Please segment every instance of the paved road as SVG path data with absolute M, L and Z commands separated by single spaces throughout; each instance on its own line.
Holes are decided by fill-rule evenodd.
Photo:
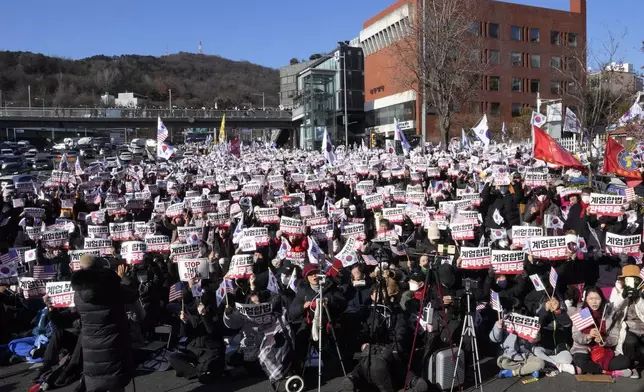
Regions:
M 520 379 L 495 379 L 493 375 L 496 370 L 493 361 L 488 360 L 483 363 L 484 379 L 488 380 L 484 385 L 484 391 L 493 392 L 622 392 L 644 392 L 644 380 L 619 379 L 613 384 L 587 383 L 577 382 L 573 375 L 564 374 L 551 378 L 543 378 L 536 382 L 525 385 L 521 384 Z M 202 385 L 197 382 L 191 382 L 175 377 L 173 370 L 138 376 L 135 380 L 137 392 L 266 392 L 270 391 L 268 383 L 263 377 L 250 377 L 243 370 L 237 369 L 213 384 L 209 385 Z M 29 364 L 20 364 L 0 369 L 0 392 L 27 391 L 31 386 L 31 378 L 35 375 L 35 370 L 29 370 Z M 341 377 L 335 377 L 324 384 L 321 390 L 327 392 L 336 392 L 341 390 Z M 315 391 L 317 387 L 316 371 L 312 370 L 308 373 L 311 379 L 307 384 L 306 391 Z M 73 385 L 59 390 L 63 392 L 73 392 Z M 132 384 L 126 388 L 127 392 L 132 392 Z M 466 388 L 465 392 L 473 391 L 472 388 Z M 484 376 L 489 373 L 489 377 Z

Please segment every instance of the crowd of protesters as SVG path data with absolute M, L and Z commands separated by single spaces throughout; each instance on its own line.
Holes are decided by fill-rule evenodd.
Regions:
M 637 194 L 608 195 L 574 181 L 580 174 L 534 160 L 524 147 L 502 145 L 481 151 L 447 152 L 434 147 L 405 156 L 367 148 L 336 149 L 333 159 L 317 152 L 278 149 L 254 144 L 235 156 L 224 145 L 194 146 L 197 156 L 176 161 L 115 167 L 63 163 L 44 184 L 7 184 L 2 191 L 0 239 L 0 360 L 5 366 L 19 362 L 42 362 L 32 378 L 50 389 L 75 383 L 78 391 L 118 391 L 129 385 L 137 370 L 175 370 L 177 376 L 209 383 L 234 367 L 245 367 L 250 374 L 263 374 L 276 383 L 322 361 L 325 370 L 342 363 L 346 372 L 343 389 L 393 391 L 405 385 L 422 392 L 435 382 L 428 373 L 429 358 L 438 351 L 459 345 L 463 323 L 471 308 L 479 347 L 465 339 L 463 348 L 467 352 L 477 348 L 481 356 L 497 356 L 498 377 L 553 376 L 563 373 L 638 378 L 644 362 L 644 295 L 640 270 L 642 221 Z M 159 326 L 170 327 L 170 348 L 162 353 L 145 349 L 158 338 Z M 278 336 L 286 337 L 281 351 Z

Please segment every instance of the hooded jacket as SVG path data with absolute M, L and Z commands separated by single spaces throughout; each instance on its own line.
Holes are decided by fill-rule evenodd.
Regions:
M 131 342 L 129 334 L 128 319 L 126 315 L 126 305 L 134 302 L 137 298 L 137 292 L 125 286 L 121 285 L 119 276 L 113 270 L 100 268 L 76 271 L 72 276 L 71 283 L 74 290 L 74 302 L 81 319 L 81 328 L 80 343 L 82 348 L 84 380 L 88 391 L 104 391 L 123 388 L 130 383 L 135 367 L 132 359 Z

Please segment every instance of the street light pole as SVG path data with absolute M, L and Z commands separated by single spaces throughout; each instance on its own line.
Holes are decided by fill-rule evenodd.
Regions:
M 31 103 L 31 87 L 32 86 L 28 85 L 28 99 L 29 109 L 31 109 L 32 108 Z
M 168 89 L 169 95 L 169 110 L 172 110 L 172 90 L 170 89 Z
M 426 121 L 427 117 L 427 110 L 426 87 L 426 69 L 425 65 L 426 55 L 426 15 L 425 0 L 423 0 L 422 3 L 422 27 L 421 34 L 423 34 L 421 42 L 422 42 L 422 51 L 421 49 L 422 57 L 421 61 L 422 73 L 422 92 L 421 123 L 422 143 L 421 141 L 422 154 L 425 155 L 425 149 L 427 134 L 427 125 Z

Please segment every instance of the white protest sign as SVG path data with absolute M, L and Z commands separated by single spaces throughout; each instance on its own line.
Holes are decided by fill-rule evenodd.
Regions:
M 523 271 L 523 267 L 525 255 L 524 251 L 508 251 L 492 250 L 492 266 L 496 274 L 513 275 L 521 274 Z
M 464 240 L 474 240 L 474 224 L 468 223 L 464 223 L 462 224 L 453 224 L 450 226 L 452 235 L 452 237 L 455 241 Z
M 209 262 L 207 258 L 179 258 L 177 261 L 180 280 L 186 282 L 196 278 L 203 279 L 209 279 Z
M 145 237 L 144 240 L 146 244 L 146 251 L 150 253 L 170 253 L 170 237 L 163 235 L 151 235 Z
M 142 241 L 127 241 L 122 244 L 120 253 L 124 260 L 125 259 L 127 264 L 137 264 L 142 263 L 146 252 L 146 243 Z
M 99 250 L 101 256 L 113 255 L 113 245 L 111 239 L 101 239 L 85 238 L 84 243 L 84 249 L 87 250 L 91 249 L 95 249 Z
M 134 222 L 125 222 L 123 223 L 109 223 L 110 238 L 115 241 L 125 241 L 133 239 L 135 237 L 134 232 Z
M 622 236 L 608 232 L 606 234 L 605 245 L 606 253 L 613 255 L 624 255 L 633 256 L 639 254 L 639 250 L 641 242 L 641 235 Z
M 300 235 L 304 234 L 305 227 L 303 223 L 300 219 L 291 218 L 282 216 L 280 222 L 280 229 L 283 233 L 287 234 L 296 235 Z
M 74 306 L 74 292 L 71 286 L 71 282 L 67 281 L 62 281 L 58 282 L 46 282 L 46 295 L 48 296 L 52 306 L 55 308 L 66 308 Z
M 557 260 L 564 260 L 568 258 L 567 254 L 568 250 L 565 236 L 558 236 L 556 237 L 534 237 L 529 239 L 528 243 L 529 249 L 533 257 L 538 259 Z
M 382 211 L 382 217 L 392 223 L 402 223 L 404 219 L 403 215 L 404 211 L 402 208 L 384 208 Z
M 188 244 L 174 243 L 170 245 L 170 250 L 171 252 L 170 257 L 173 258 L 173 263 L 179 258 L 185 258 L 196 257 L 199 253 L 199 244 Z
M 511 230 L 511 237 L 513 245 L 517 245 L 523 247 L 530 238 L 535 237 L 540 237 L 544 235 L 544 230 L 542 227 L 522 226 L 513 226 Z
M 228 273 L 227 274 L 227 278 L 233 279 L 246 278 L 250 277 L 252 275 L 253 255 L 249 254 L 245 254 L 241 255 L 234 255 L 231 260 Z
M 624 196 L 616 195 L 610 195 L 591 193 L 590 209 L 590 213 L 599 216 L 613 216 L 617 217 L 622 215 L 623 205 L 625 204 L 626 200 Z
M 480 269 L 488 269 L 491 265 L 491 249 L 488 247 L 477 248 L 467 247 L 462 247 L 460 256 L 461 258 L 461 264 L 459 268 L 464 269 L 469 269 L 473 270 Z

